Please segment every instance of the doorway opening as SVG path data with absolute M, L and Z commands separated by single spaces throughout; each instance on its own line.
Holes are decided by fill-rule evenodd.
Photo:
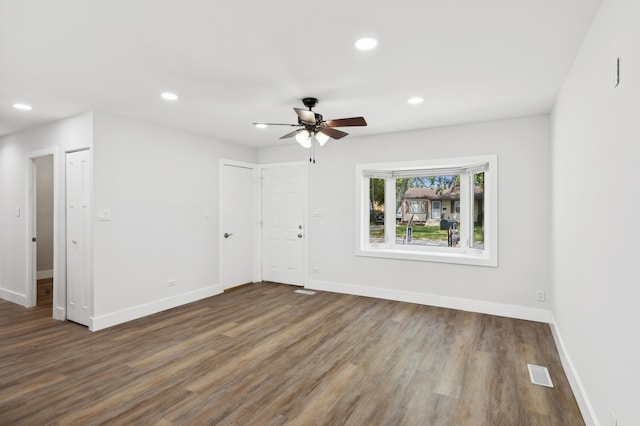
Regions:
M 28 258 L 29 269 L 27 291 L 27 306 L 42 308 L 50 311 L 55 318 L 55 290 L 59 283 L 54 279 L 56 275 L 55 214 L 55 196 L 56 192 L 55 177 L 55 149 L 49 149 L 28 154 L 28 228 L 28 238 L 32 239 L 29 243 Z

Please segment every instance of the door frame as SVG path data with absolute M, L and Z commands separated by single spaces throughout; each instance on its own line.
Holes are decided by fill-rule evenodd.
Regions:
M 52 289 L 53 297 L 52 317 L 56 319 L 64 319 L 66 312 L 66 306 L 59 312 L 60 289 L 65 289 L 66 285 L 59 279 L 62 275 L 58 266 L 59 258 L 59 236 L 58 215 L 60 189 L 59 182 L 59 155 L 57 147 L 52 147 L 26 153 L 27 186 L 26 191 L 27 196 L 26 215 L 26 239 L 27 243 L 26 252 L 27 283 L 26 288 L 26 307 L 34 307 L 37 303 L 37 284 L 36 245 L 32 244 L 32 239 L 36 230 L 37 217 L 36 186 L 36 159 L 51 155 L 53 163 L 53 285 Z
M 260 281 L 262 281 L 262 229 L 262 209 L 263 205 L 262 201 L 263 187 L 262 171 L 265 169 L 284 168 L 302 166 L 303 172 L 303 180 L 302 185 L 304 193 L 303 200 L 303 210 L 302 215 L 304 223 L 303 234 L 304 235 L 303 242 L 302 287 L 306 287 L 308 280 L 307 266 L 308 264 L 308 237 L 309 233 L 308 226 L 309 222 L 308 209 L 308 203 L 309 199 L 308 194 L 308 161 L 296 161 L 292 162 L 286 162 L 262 164 L 259 165 L 259 182 L 258 201 L 260 220 L 260 228 L 258 234 L 259 239 L 257 243 L 259 272 Z
M 219 262 L 219 285 L 224 291 L 223 272 L 224 267 L 223 256 L 224 246 L 222 236 L 225 228 L 223 211 L 224 207 L 222 193 L 225 184 L 224 177 L 224 166 L 241 167 L 253 170 L 253 181 L 251 194 L 252 202 L 252 224 L 253 228 L 252 255 L 252 271 L 251 275 L 253 282 L 257 282 L 261 281 L 261 274 L 260 249 L 259 241 L 261 227 L 260 204 L 259 202 L 260 198 L 261 186 L 257 184 L 260 171 L 258 164 L 247 162 L 221 158 L 219 161 L 219 192 L 218 196 L 219 204 L 219 210 L 218 214 L 219 220 L 218 238 Z

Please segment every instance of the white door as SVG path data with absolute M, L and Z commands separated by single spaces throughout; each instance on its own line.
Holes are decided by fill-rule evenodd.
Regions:
M 305 170 L 303 166 L 287 166 L 289 167 L 266 168 L 262 170 L 262 280 L 295 285 L 303 285 L 304 237 L 306 231 L 304 221 L 304 188 Z
M 220 264 L 222 285 L 225 289 L 253 282 L 254 252 L 254 229 L 256 221 L 254 210 L 253 168 L 230 164 L 223 164 L 220 193 L 221 193 L 221 260 Z
M 89 227 L 90 211 L 89 207 L 90 195 L 90 154 L 88 150 L 84 150 L 66 154 L 66 242 L 67 296 L 67 319 L 88 326 L 89 322 L 89 300 L 90 294 L 89 287 L 90 283 L 89 264 L 90 260 L 89 251 Z

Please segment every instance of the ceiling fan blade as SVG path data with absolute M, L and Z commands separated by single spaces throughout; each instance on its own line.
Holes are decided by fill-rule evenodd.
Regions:
M 315 124 L 316 123 L 315 114 L 313 111 L 306 110 L 298 108 L 293 108 L 294 110 L 303 122 L 311 124 Z
M 351 118 L 347 118 L 337 119 L 326 121 L 326 125 L 329 127 L 336 127 L 359 126 L 368 126 L 364 118 L 365 117 L 353 117 Z
M 295 130 L 279 138 L 280 139 L 290 138 L 295 136 L 300 132 L 304 130 L 305 129 L 301 128 L 296 130 Z
M 340 139 L 348 135 L 348 133 L 335 129 L 329 127 L 325 127 L 317 132 L 322 133 L 334 139 Z
M 270 126 L 290 126 L 294 127 L 299 126 L 299 124 L 295 124 L 279 123 L 252 123 L 252 125 L 258 125 L 258 124 Z

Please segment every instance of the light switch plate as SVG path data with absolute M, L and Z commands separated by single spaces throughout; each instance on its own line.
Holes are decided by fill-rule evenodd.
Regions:
M 109 221 L 110 219 L 110 210 L 106 209 L 99 209 L 98 212 L 98 220 L 101 221 Z

